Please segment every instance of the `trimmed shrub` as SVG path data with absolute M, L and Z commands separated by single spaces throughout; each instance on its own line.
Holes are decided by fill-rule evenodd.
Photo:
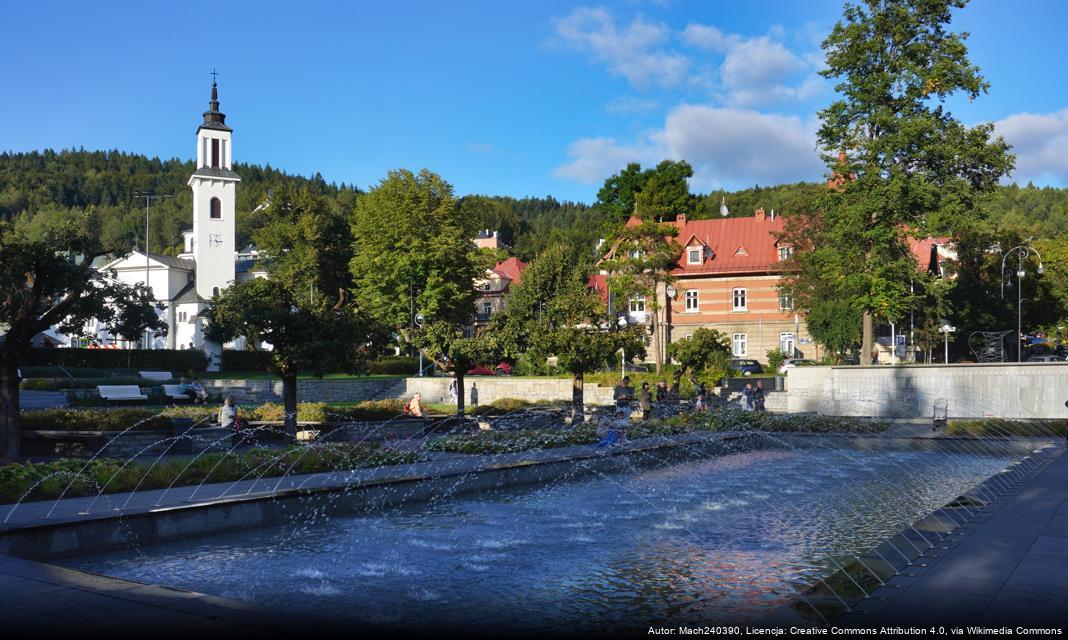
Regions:
M 223 350 L 221 360 L 220 367 L 222 371 L 227 372 L 266 371 L 269 363 L 271 354 L 266 352 L 239 350 Z
M 45 366 L 86 367 L 103 369 L 152 370 L 179 371 L 204 371 L 207 366 L 207 358 L 203 351 L 197 350 L 155 350 L 133 349 L 125 350 L 105 349 L 57 348 L 35 348 L 28 351 L 25 364 L 29 366 Z
M 360 402 L 354 406 L 348 407 L 327 407 L 326 412 L 328 421 L 340 422 L 349 421 L 378 421 L 389 420 L 403 415 L 404 400 L 396 399 L 385 399 L 383 400 L 369 400 Z
M 284 420 L 285 413 L 283 404 L 265 403 L 258 407 L 241 410 L 241 416 L 251 421 L 265 421 L 280 422 Z M 323 422 L 327 420 L 327 404 L 320 402 L 297 403 L 297 420 L 307 422 Z
M 519 452 L 582 444 L 592 444 L 599 440 L 595 428 L 589 425 L 581 425 L 571 429 L 555 429 L 516 431 L 482 431 L 444 436 L 431 441 L 426 445 L 429 450 L 471 454 L 491 454 Z
M 387 375 L 414 375 L 418 373 L 418 359 L 409 357 L 393 357 L 367 362 L 368 374 Z
M 1065 437 L 1068 432 L 1068 424 L 1061 420 L 1015 420 L 994 418 L 967 420 L 951 420 L 946 427 L 946 433 L 950 435 L 981 437 L 1028 436 L 1035 437 Z
M 133 426 L 135 430 L 171 430 L 170 416 L 155 410 L 140 408 L 115 408 L 113 409 L 45 409 L 24 412 L 21 417 L 21 429 L 26 430 L 112 431 L 122 431 Z
M 293 467 L 289 474 L 298 474 L 412 463 L 423 459 L 418 454 L 390 449 L 371 443 L 338 443 L 311 447 L 295 445 L 284 450 L 259 448 L 236 454 L 212 453 L 201 456 L 186 470 L 187 461 L 180 459 L 146 463 L 134 462 L 123 468 L 124 461 L 107 458 L 97 459 L 87 465 L 85 460 L 66 459 L 45 463 L 12 464 L 0 466 L 0 503 L 11 503 L 23 497 L 36 483 L 41 482 L 26 499 L 31 500 L 54 499 L 66 490 L 66 497 L 93 495 L 102 490 L 107 493 L 128 491 L 139 485 L 142 490 L 165 488 L 174 482 L 175 486 L 186 486 L 202 482 L 228 482 L 247 477 L 278 477 Z

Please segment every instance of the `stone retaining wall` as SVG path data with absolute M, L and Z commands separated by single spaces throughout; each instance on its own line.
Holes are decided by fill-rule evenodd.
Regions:
M 949 418 L 999 417 L 1009 419 L 1064 419 L 1068 414 L 1064 404 L 1068 397 L 1068 363 L 1021 363 L 1015 364 L 905 365 L 891 366 L 805 367 L 792 368 L 788 377 L 788 410 L 792 412 L 815 412 L 823 415 L 910 418 L 931 418 L 935 400 L 947 400 Z
M 529 402 L 544 401 L 572 401 L 572 380 L 568 378 L 534 378 L 503 376 L 494 377 L 484 376 L 473 376 L 464 378 L 464 393 L 465 403 L 469 404 L 471 386 L 477 386 L 479 404 L 488 404 L 503 398 L 513 398 L 525 400 Z M 448 402 L 448 387 L 453 378 L 449 377 L 416 377 L 406 379 L 406 397 L 410 397 L 416 392 L 421 393 L 424 400 L 430 402 Z M 584 386 L 584 403 L 592 405 L 613 405 L 613 388 L 600 386 L 587 382 Z

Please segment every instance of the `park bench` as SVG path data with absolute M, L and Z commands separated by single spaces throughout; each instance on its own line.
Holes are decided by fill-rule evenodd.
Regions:
M 170 400 L 190 400 L 194 399 L 182 390 L 182 385 L 176 384 L 164 384 L 162 386 L 164 394 Z
M 139 371 L 139 376 L 146 379 L 158 381 L 165 381 L 174 378 L 170 372 L 162 371 Z
M 97 385 L 98 392 L 101 398 L 110 401 L 140 401 L 147 400 L 149 397 L 141 393 L 140 387 L 133 385 Z

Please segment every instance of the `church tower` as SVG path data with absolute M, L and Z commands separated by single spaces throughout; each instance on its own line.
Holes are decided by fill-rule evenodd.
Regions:
M 213 78 L 209 110 L 203 113 L 204 120 L 197 130 L 197 167 L 188 182 L 193 192 L 193 228 L 192 251 L 196 265 L 195 287 L 198 297 L 208 300 L 235 281 L 235 261 L 236 243 L 235 220 L 236 185 L 241 179 L 232 169 L 232 129 L 225 124 L 225 115 L 220 111 L 216 83 Z

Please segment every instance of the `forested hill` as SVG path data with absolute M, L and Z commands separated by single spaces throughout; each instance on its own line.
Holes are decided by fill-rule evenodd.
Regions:
M 144 202 L 134 197 L 134 192 L 174 195 L 174 197 L 152 203 L 150 231 L 151 250 L 172 255 L 181 248 L 181 231 L 192 226 L 192 193 L 186 182 L 195 169 L 193 161 L 165 160 L 117 151 L 95 151 L 75 150 L 58 152 L 47 150 L 42 152 L 0 154 L 0 218 L 7 218 L 23 212 L 37 212 L 51 207 L 78 208 L 93 206 L 114 208 L 130 237 L 142 238 L 144 226 Z M 237 229 L 239 246 L 247 243 L 258 222 L 253 212 L 273 187 L 285 182 L 306 186 L 346 209 L 352 209 L 356 192 L 353 187 L 326 183 L 320 175 L 311 177 L 293 176 L 267 166 L 235 163 L 233 168 L 243 179 L 237 191 Z
M 133 196 L 135 191 L 170 194 L 172 198 L 153 203 L 150 230 L 152 250 L 174 255 L 180 248 L 182 230 L 191 227 L 191 192 L 186 183 L 195 166 L 192 161 L 164 160 L 116 151 L 50 151 L 0 154 L 0 218 L 57 207 L 110 206 L 122 220 L 126 236 L 141 239 L 144 226 L 144 204 Z M 477 227 L 497 230 L 520 258 L 529 260 L 554 239 L 566 240 L 577 247 L 590 247 L 620 222 L 596 205 L 558 200 L 550 196 L 517 198 L 507 196 L 465 195 L 458 204 Z M 1001 188 L 990 206 L 990 216 L 1001 230 L 1038 238 L 1068 237 L 1068 189 L 1014 185 Z M 290 175 L 269 166 L 234 163 L 242 181 L 237 191 L 237 229 L 239 246 L 248 243 L 260 222 L 255 212 L 272 188 L 284 182 L 309 188 L 322 195 L 343 211 L 351 211 L 359 192 L 355 187 L 328 183 L 319 175 L 308 177 Z M 749 216 L 759 207 L 787 214 L 797 202 L 810 201 L 825 187 L 821 181 L 744 189 L 732 192 L 719 191 L 689 196 L 694 219 L 720 217 L 720 204 L 725 200 L 731 216 Z

